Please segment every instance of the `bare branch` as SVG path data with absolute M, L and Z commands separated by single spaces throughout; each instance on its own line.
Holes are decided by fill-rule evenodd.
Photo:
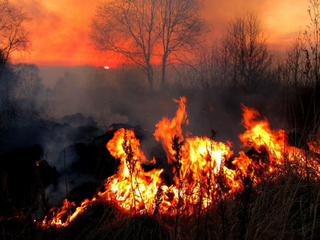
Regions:
M 129 60 L 140 68 L 146 73 L 151 88 L 153 91 L 153 65 L 161 61 L 162 65 L 162 85 L 164 85 L 165 77 L 165 69 L 171 59 L 172 52 L 176 54 L 186 46 L 190 46 L 194 44 L 201 31 L 202 23 L 199 17 L 199 5 L 197 0 L 117 0 L 103 1 L 97 8 L 97 13 L 93 20 L 91 27 L 92 27 L 91 38 L 96 48 L 101 51 L 108 51 L 117 53 Z
M 11 5 L 7 0 L 1 0 L 0 3 L 0 59 L 1 57 L 0 66 L 0 74 L 1 76 L 5 66 L 10 59 L 11 54 L 16 51 L 25 51 L 29 48 L 30 42 L 28 37 L 29 33 L 25 28 L 24 23 L 30 20 L 27 15 L 21 8 L 16 8 Z

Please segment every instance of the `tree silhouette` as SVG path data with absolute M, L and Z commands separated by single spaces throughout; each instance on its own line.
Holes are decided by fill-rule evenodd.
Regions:
M 0 81 L 2 77 L 2 74 L 6 65 L 10 59 L 12 53 L 16 51 L 23 51 L 27 50 L 30 44 L 28 37 L 28 32 L 24 26 L 24 23 L 29 20 L 26 13 L 24 12 L 22 8 L 17 8 L 13 6 L 6 0 L 0 0 Z
M 166 71 L 166 67 L 170 62 L 170 56 L 179 53 L 179 51 L 183 50 L 187 47 L 196 45 L 200 35 L 203 27 L 203 23 L 199 15 L 200 7 L 197 1 L 193 0 L 162 0 L 160 6 L 160 12 L 161 18 L 159 23 L 160 34 L 161 38 L 162 52 L 162 78 L 161 82 L 162 88 L 164 88 L 165 82 Z M 171 60 L 175 61 L 174 60 L 174 56 Z
M 108 51 L 117 53 L 121 55 L 126 59 L 130 61 L 143 70 L 147 77 L 151 91 L 154 91 L 154 65 L 161 63 L 162 69 L 161 86 L 165 87 L 165 81 L 166 67 L 173 62 L 179 52 L 196 43 L 197 36 L 199 37 L 203 24 L 199 16 L 200 4 L 195 0 L 114 0 L 102 2 L 97 8 L 97 12 L 92 22 L 92 27 L 91 38 L 96 48 L 101 51 Z
M 17 76 L 18 81 L 16 86 L 17 90 L 18 96 L 22 98 L 29 99 L 29 100 L 37 96 L 41 88 L 41 79 L 39 75 L 39 69 L 36 65 L 32 64 L 28 64 L 22 63 L 24 64 L 16 64 L 14 67 L 15 72 Z
M 259 18 L 254 13 L 246 13 L 235 18 L 235 20 L 231 22 L 224 37 L 223 37 L 221 45 L 224 59 L 229 70 L 232 73 L 231 80 L 235 86 L 245 86 L 246 88 L 254 86 L 251 84 L 264 80 L 268 69 L 271 65 L 271 55 L 267 47 L 265 35 Z

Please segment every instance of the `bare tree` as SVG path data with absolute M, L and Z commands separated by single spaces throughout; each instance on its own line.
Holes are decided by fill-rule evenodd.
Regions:
M 166 71 L 166 67 L 170 62 L 174 61 L 174 56 L 171 60 L 169 55 L 176 54 L 187 47 L 196 45 L 200 35 L 203 27 L 203 23 L 199 15 L 200 10 L 200 6 L 198 2 L 194 0 L 162 0 L 160 6 L 160 14 L 161 18 L 159 24 L 160 33 L 162 49 L 162 73 L 161 82 L 162 88 L 164 88 L 165 82 Z
M 221 66 L 221 59 L 219 46 L 214 42 L 213 44 L 209 45 L 206 44 L 202 45 L 199 44 L 196 49 L 192 50 L 192 55 L 189 60 L 184 61 L 185 70 L 183 78 L 190 83 L 188 87 L 197 87 L 201 86 L 205 90 L 211 90 L 212 87 L 222 86 L 223 83 L 227 83 L 221 79 L 225 79 L 223 76 L 223 66 Z
M 285 69 L 284 78 L 284 83 L 288 85 L 294 84 L 296 89 L 301 86 L 303 87 L 310 84 L 310 64 L 309 53 L 306 49 L 305 41 L 299 36 L 299 37 L 293 40 L 291 45 L 287 52 L 287 55 L 284 61 L 284 71 Z
M 291 45 L 287 51 L 286 57 L 282 59 L 277 62 L 277 68 L 274 76 L 278 79 L 278 83 L 282 85 L 282 90 L 284 90 L 285 106 L 289 106 L 285 111 L 285 113 L 289 113 L 287 118 L 289 123 L 291 120 L 291 116 L 294 115 L 294 120 L 292 124 L 291 122 L 293 128 L 296 128 L 297 123 L 298 122 L 303 124 L 305 121 L 305 117 L 309 114 L 306 114 L 306 106 L 304 102 L 305 89 L 310 83 L 309 78 L 310 74 L 309 57 L 308 51 L 304 51 L 305 47 L 305 43 L 300 36 L 292 41 Z M 295 96 L 293 100 L 291 96 Z M 290 106 L 293 105 L 294 107 Z
M 162 63 L 162 86 L 165 86 L 165 70 L 172 54 L 182 50 L 182 49 L 195 43 L 196 36 L 199 36 L 202 24 L 199 17 L 199 3 L 195 0 L 109 0 L 101 3 L 97 9 L 97 13 L 92 22 L 92 27 L 91 38 L 96 48 L 101 51 L 109 51 L 117 53 L 129 60 L 140 68 L 146 73 L 151 90 L 153 91 L 154 87 L 154 64 Z
M 306 44 L 305 48 L 301 49 L 307 54 L 308 59 L 307 60 L 308 67 L 307 65 L 308 81 L 313 85 L 313 91 L 312 95 L 313 101 L 311 104 L 313 109 L 312 113 L 314 118 L 313 123 L 313 131 L 315 132 L 317 127 L 320 122 L 320 100 L 319 95 L 320 73 L 320 10 L 319 6 L 320 6 L 319 0 L 309 0 L 310 4 L 308 11 L 310 19 L 310 23 L 304 33 Z
M 315 133 L 320 123 L 320 90 L 319 88 L 320 78 L 320 17 L 319 0 L 309 0 L 310 5 L 307 10 L 311 22 L 307 25 L 306 30 L 295 39 L 287 52 L 287 55 L 282 64 L 281 68 L 282 72 L 281 74 L 285 84 L 285 88 L 288 101 L 287 105 L 292 109 L 288 109 L 288 111 L 292 116 L 292 124 L 294 127 L 298 126 L 301 130 L 305 130 L 300 134 L 311 133 Z M 292 99 L 289 99 L 293 96 L 296 96 Z
M 252 13 L 247 13 L 237 17 L 230 24 L 225 35 L 222 40 L 222 44 L 221 48 L 225 59 L 221 60 L 226 62 L 225 66 L 232 72 L 232 81 L 235 86 L 240 85 L 248 86 L 256 82 L 263 80 L 267 71 L 271 64 L 271 55 L 267 47 L 265 35 L 260 21 L 256 15 Z
M 36 65 L 32 64 L 18 64 L 14 66 L 14 68 L 17 78 L 17 87 L 16 85 L 18 96 L 24 98 L 31 100 L 32 98 L 36 97 L 40 90 L 41 86 L 41 79 L 39 76 L 39 69 Z
M 304 33 L 304 36 L 308 46 L 307 46 L 301 50 L 305 51 L 308 55 L 308 57 L 310 61 L 310 73 L 309 71 L 310 76 L 309 76 L 313 81 L 316 87 L 319 83 L 319 72 L 320 64 L 319 60 L 320 56 L 319 51 L 320 45 L 320 27 L 319 23 L 320 19 L 319 0 L 310 0 L 310 5 L 308 9 L 309 16 L 311 21 Z
M 155 14 L 157 0 L 134 0 L 132 1 L 120 0 L 112 1 L 104 1 L 97 9 L 97 13 L 92 23 L 92 30 L 91 37 L 97 49 L 103 51 L 110 51 L 119 53 L 127 59 L 131 61 L 142 69 L 146 73 L 151 89 L 153 89 L 153 68 L 151 62 L 151 58 L 154 51 L 154 47 L 156 42 L 159 37 L 155 32 Z
M 8 0 L 0 0 L 0 78 L 3 72 L 6 65 L 10 59 L 11 54 L 16 51 L 24 51 L 28 49 L 30 42 L 28 38 L 28 32 L 24 26 L 24 23 L 29 20 L 26 13 L 20 8 L 15 7 L 8 2 Z

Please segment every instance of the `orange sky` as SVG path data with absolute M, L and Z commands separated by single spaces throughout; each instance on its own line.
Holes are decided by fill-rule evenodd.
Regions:
M 18 60 L 41 65 L 62 65 L 71 66 L 88 64 L 98 66 L 105 65 L 116 66 L 117 58 L 105 55 L 101 56 L 91 47 L 88 35 L 90 22 L 95 13 L 96 6 L 101 0 L 11 0 L 12 3 L 22 6 L 28 13 L 32 19 L 28 25 L 29 30 L 31 33 L 30 39 L 32 43 L 32 47 L 29 53 Z M 309 17 L 307 11 L 309 0 L 227 0 L 223 1 L 219 0 L 204 0 L 204 5 L 203 16 L 210 22 L 214 31 L 210 34 L 217 37 L 227 25 L 229 20 L 233 18 L 235 14 L 244 12 L 248 10 L 256 12 L 260 16 L 269 35 L 269 41 L 272 47 L 277 50 L 286 50 L 293 38 L 297 36 L 300 29 L 304 30 L 309 22 Z

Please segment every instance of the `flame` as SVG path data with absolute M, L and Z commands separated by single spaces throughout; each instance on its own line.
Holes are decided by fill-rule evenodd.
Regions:
M 255 109 L 250 109 L 243 105 L 243 121 L 242 121 L 244 125 L 247 130 L 244 134 L 240 134 L 239 137 L 242 142 L 244 147 L 248 146 L 252 146 L 257 149 L 261 149 L 261 147 L 266 147 L 267 151 L 270 158 L 270 164 L 273 164 L 273 161 L 280 165 L 283 161 L 283 153 L 285 152 L 285 148 L 288 147 L 287 140 L 287 136 L 284 131 L 285 130 L 273 131 L 270 129 L 268 121 L 266 119 L 259 121 L 255 119 L 260 115 Z
M 246 130 L 238 136 L 242 142 L 242 147 L 251 149 L 246 152 L 240 151 L 236 157 L 231 149 L 231 142 L 224 143 L 216 141 L 212 138 L 194 136 L 188 131 L 184 137 L 182 124 L 188 124 L 186 108 L 186 98 L 181 96 L 180 100 L 175 100 L 179 105 L 174 118 L 170 119 L 165 117 L 157 123 L 154 138 L 161 143 L 166 153 L 167 161 L 172 165 L 174 185 L 167 186 L 162 179 L 163 169 L 154 169 L 148 172 L 145 171 L 142 164 L 147 163 L 155 164 L 156 158 L 148 161 L 140 147 L 140 143 L 132 129 L 120 129 L 114 132 L 114 136 L 106 145 L 111 155 L 120 161 L 117 173 L 106 180 L 104 184 L 105 191 L 97 193 L 97 198 L 86 200 L 77 209 L 74 204 L 65 200 L 61 209 L 51 211 L 52 216 L 49 221 L 47 216 L 43 222 L 43 226 L 66 226 L 79 214 L 85 210 L 90 204 L 100 198 L 112 202 L 125 211 L 133 211 L 137 213 L 146 213 L 176 214 L 178 210 L 190 215 L 196 207 L 204 210 L 226 197 L 232 198 L 234 194 L 243 190 L 249 185 L 256 186 L 277 170 L 286 171 L 285 165 L 289 163 L 295 163 L 298 167 L 297 173 L 304 177 L 308 176 L 307 167 L 312 168 L 316 174 L 313 178 L 318 179 L 320 168 L 317 161 L 320 157 L 320 151 L 319 142 L 309 143 L 310 152 L 306 153 L 305 151 L 289 145 L 287 136 L 283 130 L 271 130 L 267 119 L 257 120 L 260 116 L 256 110 L 242 105 L 243 111 L 243 118 L 242 122 Z M 72 213 L 70 209 L 76 209 Z
M 167 157 L 168 163 L 173 164 L 171 163 L 175 160 L 171 157 L 174 155 L 174 151 L 173 151 L 171 142 L 174 136 L 177 136 L 182 142 L 184 139 L 182 133 L 182 129 L 181 125 L 186 122 L 187 122 L 186 103 L 186 98 L 181 96 L 180 101 L 176 100 L 173 101 L 180 103 L 175 117 L 171 120 L 165 117 L 160 121 L 156 125 L 156 129 L 154 133 L 155 139 L 162 142 L 162 145 L 167 154 Z
M 66 198 L 63 202 L 63 206 L 62 207 L 57 209 L 53 208 L 49 211 L 52 216 L 49 220 L 47 215 L 42 222 L 42 227 L 46 228 L 50 226 L 65 227 L 81 213 L 92 203 L 96 201 L 96 197 L 91 200 L 85 199 L 81 204 L 79 207 L 75 207 L 75 203 L 71 202 L 69 202 Z M 75 210 L 72 214 L 72 208 L 73 210 L 75 208 Z
M 129 210 L 133 209 L 137 211 L 145 211 L 150 212 L 154 208 L 153 201 L 160 185 L 161 184 L 160 175 L 163 171 L 162 169 L 155 169 L 146 173 L 141 165 L 143 162 L 147 162 L 146 158 L 140 147 L 140 141 L 136 138 L 133 130 L 126 130 L 122 128 L 116 131 L 113 138 L 107 143 L 107 148 L 113 157 L 120 160 L 120 165 L 117 173 L 106 180 L 105 185 L 106 191 L 98 195 L 111 201 L 115 201 L 120 207 Z

